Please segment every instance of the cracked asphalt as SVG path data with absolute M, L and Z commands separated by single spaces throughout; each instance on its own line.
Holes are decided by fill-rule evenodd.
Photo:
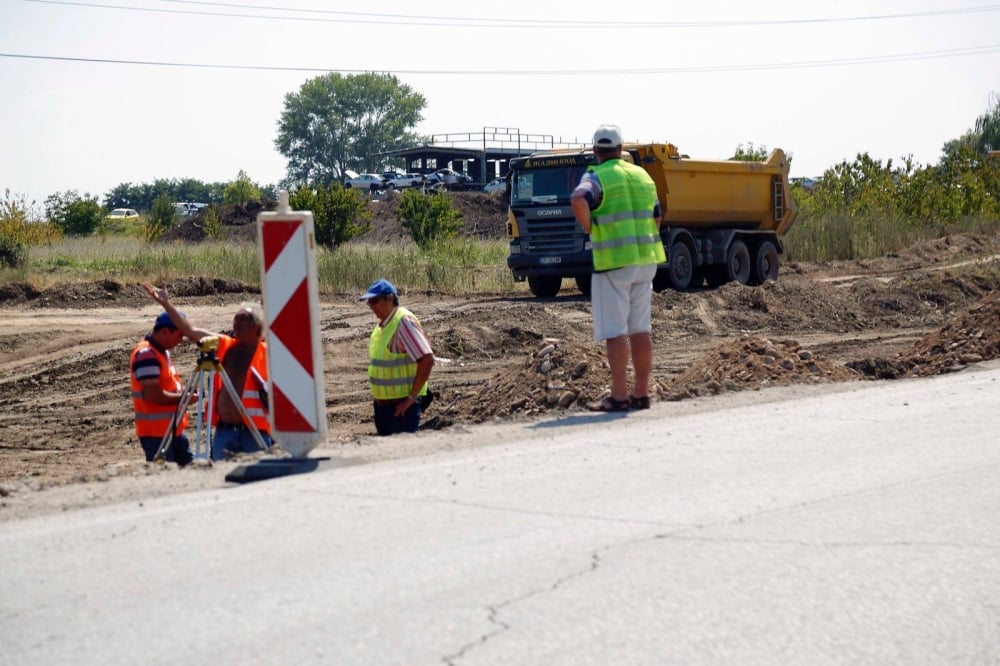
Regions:
M 275 480 L 67 511 L 0 524 L 0 639 L 4 664 L 477 664 L 1000 664 L 1000 483 L 1000 361 L 922 380 L 777 388 L 744 402 L 704 398 L 623 415 L 575 413 L 537 422 L 422 433 L 398 439 L 424 452 L 358 466 L 334 457 L 318 471 Z

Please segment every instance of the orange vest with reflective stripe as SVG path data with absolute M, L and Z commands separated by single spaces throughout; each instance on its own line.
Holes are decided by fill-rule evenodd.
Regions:
M 136 356 L 140 351 L 149 348 L 155 355 L 160 366 L 159 385 L 162 390 L 179 392 L 184 388 L 176 369 L 169 357 L 154 346 L 146 339 L 142 339 L 132 351 L 129 364 L 131 390 L 135 416 L 136 432 L 139 437 L 162 437 L 168 432 L 171 422 L 177 409 L 177 405 L 164 405 L 154 404 L 143 399 L 142 386 L 132 369 Z M 188 415 L 186 409 L 173 433 L 176 435 L 183 432 L 188 423 Z
M 270 428 L 268 413 L 268 407 L 265 397 L 267 389 L 268 374 L 267 369 L 267 344 L 260 340 L 252 358 L 242 387 L 233 387 L 241 392 L 241 398 L 244 407 L 257 429 L 264 433 L 270 433 Z M 237 340 L 231 336 L 219 335 L 218 357 L 221 363 L 227 351 L 237 344 Z M 213 426 L 219 422 L 217 405 L 218 397 L 224 389 L 221 378 L 217 375 L 214 380 L 214 389 L 216 406 L 213 410 Z M 261 381 L 254 378 L 254 370 Z

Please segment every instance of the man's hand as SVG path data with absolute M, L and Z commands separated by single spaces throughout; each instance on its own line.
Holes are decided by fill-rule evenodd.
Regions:
M 162 306 L 166 307 L 169 302 L 169 296 L 166 287 L 158 288 L 147 282 L 142 283 L 143 287 L 151 297 L 155 301 Z

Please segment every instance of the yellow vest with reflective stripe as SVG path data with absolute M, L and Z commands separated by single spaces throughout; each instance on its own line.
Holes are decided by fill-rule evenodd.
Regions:
M 373 398 L 380 400 L 389 400 L 403 398 L 409 395 L 416 375 L 417 365 L 406 353 L 397 354 L 390 351 L 390 345 L 402 318 L 413 314 L 403 307 L 398 307 L 385 326 L 377 325 L 370 336 L 369 351 L 370 363 L 368 369 L 369 381 Z M 417 395 L 425 395 L 427 391 L 426 382 Z
M 600 182 L 603 195 L 600 205 L 592 211 L 591 239 L 594 268 L 599 272 L 634 265 L 660 264 L 666 261 L 665 252 L 654 217 L 657 198 L 655 183 L 643 169 L 619 159 L 611 159 L 589 168 Z

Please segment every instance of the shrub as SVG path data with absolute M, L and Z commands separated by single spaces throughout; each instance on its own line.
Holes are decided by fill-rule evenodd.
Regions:
M 403 227 L 407 229 L 413 239 L 420 248 L 426 250 L 437 240 L 455 237 L 461 227 L 461 218 L 448 197 L 435 193 L 425 194 L 413 189 L 404 192 L 401 198 L 398 213 Z
M 159 238 L 170 228 L 174 221 L 176 215 L 176 211 L 170 197 L 166 195 L 160 195 L 154 201 L 150 212 L 146 218 L 144 233 L 145 240 L 149 241 L 153 241 Z
M 215 205 L 207 207 L 203 215 L 202 221 L 205 232 L 208 237 L 214 240 L 218 240 L 221 236 L 222 225 Z
M 46 214 L 50 222 L 57 226 L 62 232 L 68 235 L 85 235 L 90 234 L 97 230 L 103 220 L 105 211 L 96 198 L 85 193 L 82 197 L 73 189 L 64 193 L 56 193 L 46 198 L 45 203 Z
M 371 227 L 372 213 L 366 209 L 366 201 L 356 189 L 343 189 L 340 184 L 334 183 L 327 186 L 303 187 L 289 193 L 289 206 L 295 210 L 307 210 L 313 213 L 317 244 L 330 248 L 334 248 L 368 231 Z

